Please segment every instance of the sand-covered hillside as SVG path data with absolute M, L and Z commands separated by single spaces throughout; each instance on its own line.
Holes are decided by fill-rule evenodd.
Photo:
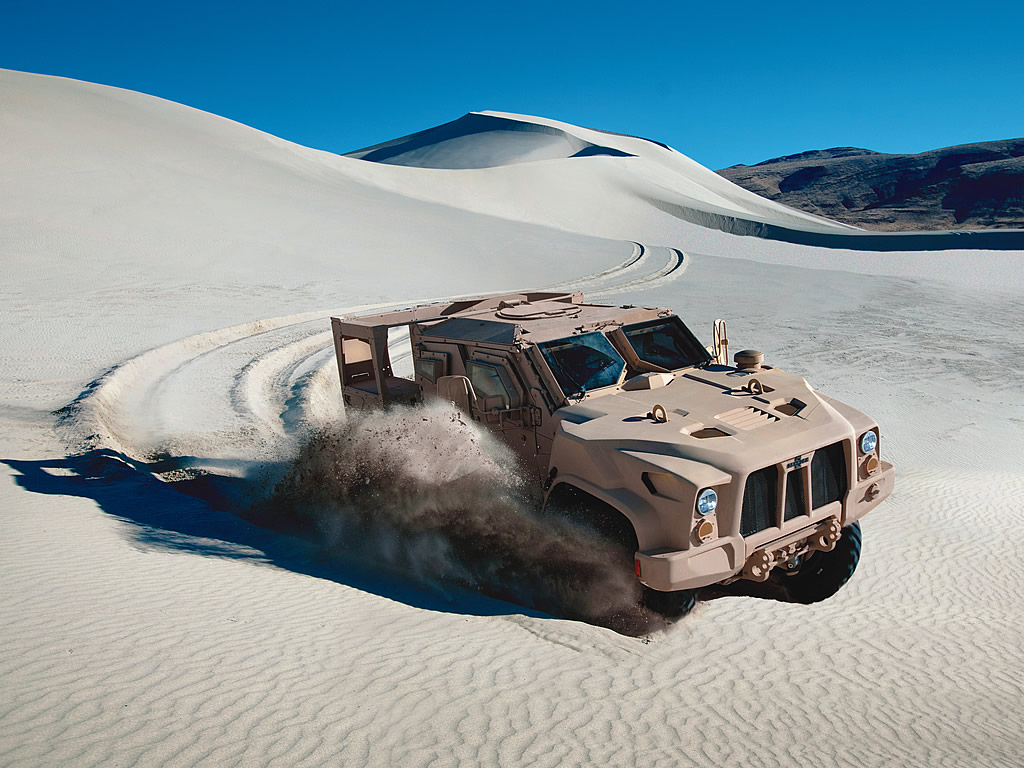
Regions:
M 1024 424 L 1021 242 L 1005 236 L 872 234 L 760 199 L 660 143 L 523 115 L 480 113 L 342 157 L 303 148 L 230 121 L 145 95 L 63 79 L 0 70 L 0 307 L 0 762 L 12 765 L 240 765 L 857 766 L 1019 766 L 1024 699 L 1020 561 L 1024 536 Z M 522 606 L 550 571 L 532 554 L 546 533 L 513 502 L 519 479 L 497 444 L 444 408 L 359 419 L 342 407 L 327 317 L 463 294 L 555 286 L 580 288 L 595 301 L 674 307 L 705 343 L 714 318 L 727 317 L 735 350 L 748 347 L 879 420 L 883 455 L 898 467 L 894 495 L 864 520 L 864 554 L 854 578 L 835 598 L 810 607 L 737 597 L 701 603 L 685 620 L 635 636 Z M 409 511 L 422 508 L 399 492 L 372 499 L 352 492 L 337 457 L 385 468 L 395 488 L 428 488 L 437 508 L 461 510 L 450 530 L 409 537 Z M 472 587 L 484 570 L 459 558 L 468 535 L 497 542 L 529 572 L 498 600 Z M 322 521 L 314 536 L 265 501 L 282 476 Z M 460 482 L 469 467 L 485 468 L 483 484 Z

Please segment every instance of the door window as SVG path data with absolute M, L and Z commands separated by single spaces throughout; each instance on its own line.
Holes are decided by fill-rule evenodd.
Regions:
M 497 395 L 501 396 L 506 409 L 520 407 L 519 397 L 504 368 L 496 364 L 477 361 L 467 361 L 466 366 L 468 376 L 473 386 L 476 396 L 481 399 L 488 396 Z

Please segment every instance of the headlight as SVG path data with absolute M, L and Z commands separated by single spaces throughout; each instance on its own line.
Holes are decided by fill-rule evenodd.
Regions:
M 863 454 L 870 454 L 876 449 L 878 440 L 877 434 L 874 430 L 870 430 L 862 435 L 860 441 L 860 449 Z
M 716 510 L 718 499 L 717 494 L 714 490 L 709 488 L 702 491 L 698 495 L 696 507 L 699 514 L 704 515 L 708 515 Z

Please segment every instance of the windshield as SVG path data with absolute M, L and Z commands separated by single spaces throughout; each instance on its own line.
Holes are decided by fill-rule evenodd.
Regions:
M 710 359 L 706 350 L 676 315 L 668 318 L 660 319 L 624 326 L 623 331 L 628 341 L 640 359 L 665 369 L 672 370 L 691 366 L 706 362 Z
M 572 337 L 540 343 L 539 348 L 566 396 L 581 394 L 587 391 L 617 384 L 625 367 L 625 361 L 601 332 L 591 332 Z

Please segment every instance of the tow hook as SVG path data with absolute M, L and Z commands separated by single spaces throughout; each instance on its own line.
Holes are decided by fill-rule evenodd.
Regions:
M 770 573 L 775 564 L 775 560 L 772 552 L 762 551 L 756 553 L 749 558 L 744 568 L 744 576 L 749 579 L 760 582 L 766 581 Z
M 824 528 L 818 530 L 810 539 L 810 544 L 812 549 L 822 551 L 830 551 L 834 549 L 839 540 L 842 530 L 841 526 L 837 520 L 833 517 Z

